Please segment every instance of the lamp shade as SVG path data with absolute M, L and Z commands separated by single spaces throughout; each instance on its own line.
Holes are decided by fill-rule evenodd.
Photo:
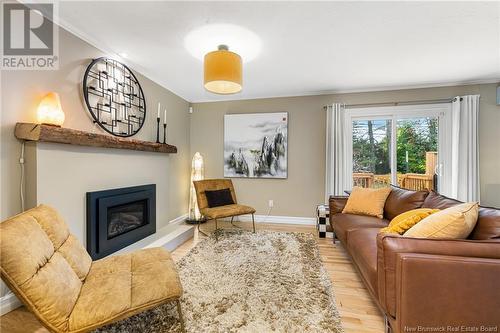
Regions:
M 192 159 L 191 174 L 190 192 L 189 211 L 188 222 L 193 222 L 202 221 L 203 219 L 202 215 L 201 215 L 197 201 L 196 192 L 194 186 L 193 181 L 204 180 L 204 165 L 203 158 L 199 152 L 196 152 Z
M 44 96 L 39 105 L 37 111 L 37 118 L 39 123 L 60 126 L 64 123 L 65 117 L 64 113 L 62 110 L 59 95 L 53 92 L 51 92 Z
M 218 50 L 206 54 L 204 58 L 204 86 L 208 91 L 219 94 L 232 94 L 240 92 L 242 89 L 242 58 L 237 54 L 228 50 L 228 47 L 224 45 L 219 45 Z

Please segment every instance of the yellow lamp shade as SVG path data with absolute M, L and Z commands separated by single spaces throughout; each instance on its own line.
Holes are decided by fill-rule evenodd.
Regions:
M 232 94 L 240 92 L 242 89 L 242 62 L 241 57 L 237 54 L 228 50 L 227 46 L 223 45 L 220 45 L 218 50 L 206 54 L 204 58 L 204 86 L 208 91 L 219 94 Z
M 61 108 L 60 99 L 58 93 L 51 92 L 44 96 L 40 103 L 38 107 L 37 114 L 38 123 L 60 126 L 64 123 L 65 117 L 64 113 Z

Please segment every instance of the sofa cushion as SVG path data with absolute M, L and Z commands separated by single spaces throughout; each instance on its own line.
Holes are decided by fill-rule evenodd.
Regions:
M 491 208 L 485 207 L 480 207 L 478 220 L 475 227 L 471 234 L 467 238 L 477 240 L 500 239 L 500 209 Z
M 389 221 L 384 219 L 380 219 L 376 217 L 365 216 L 359 215 L 338 213 L 338 214 L 331 215 L 331 223 L 336 236 L 346 245 L 347 239 L 347 233 L 352 230 L 363 228 L 378 228 L 378 229 L 388 226 Z
M 471 202 L 469 203 L 464 203 L 442 210 L 427 217 L 404 233 L 403 237 L 430 238 L 453 239 L 463 239 L 467 238 L 473 229 L 477 221 L 478 215 L 478 202 Z
M 229 188 L 224 188 L 226 189 L 214 190 L 209 190 L 205 191 L 205 195 L 207 200 L 208 207 L 210 208 L 228 205 L 235 204 L 234 200 L 233 200 L 231 192 Z
M 479 212 L 478 220 L 474 229 L 468 238 L 471 239 L 477 240 L 500 239 L 500 209 L 485 207 L 480 207 Z M 432 191 L 425 200 L 423 207 L 443 209 L 463 203 L 463 202 L 441 195 L 436 192 Z
M 377 272 L 377 235 L 380 229 L 376 228 L 364 228 L 349 231 L 348 236 L 348 248 L 350 253 L 372 294 L 377 298 L 378 293 Z
M 438 209 L 422 208 L 417 208 L 400 214 L 391 220 L 388 226 L 381 229 L 380 232 L 387 233 L 393 233 L 402 234 L 422 220 L 427 217 L 441 210 Z
M 127 254 L 109 257 L 93 262 L 89 273 L 81 290 L 80 295 L 70 316 L 69 327 L 71 331 L 86 331 L 100 326 L 104 323 L 126 317 L 153 307 L 170 299 L 178 298 L 182 293 L 181 284 L 175 269 L 175 265 L 169 253 L 162 248 L 151 248 Z
M 342 212 L 342 213 L 363 215 L 370 216 L 375 216 L 379 218 L 383 218 L 384 210 L 384 206 L 387 198 L 391 191 L 391 188 L 381 188 L 377 189 L 357 187 L 355 186 L 352 191 Z
M 389 220 L 391 220 L 397 216 L 407 211 L 419 208 L 421 208 L 423 204 L 429 193 L 428 191 L 413 191 L 404 189 L 396 186 L 391 186 L 392 190 L 387 199 L 385 203 L 384 212 L 384 217 Z
M 462 202 L 445 196 L 438 193 L 432 190 L 426 198 L 422 206 L 422 208 L 430 208 L 445 209 L 462 203 Z

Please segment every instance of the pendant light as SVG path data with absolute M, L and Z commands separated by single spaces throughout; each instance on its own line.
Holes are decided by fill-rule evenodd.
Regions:
M 240 92 L 242 89 L 242 58 L 237 54 L 230 51 L 227 45 L 219 45 L 218 50 L 207 53 L 204 58 L 204 85 L 207 90 L 213 93 L 220 94 L 232 94 Z

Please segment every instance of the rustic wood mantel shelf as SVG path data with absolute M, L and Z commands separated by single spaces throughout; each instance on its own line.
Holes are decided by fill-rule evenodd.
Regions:
M 172 145 L 145 141 L 115 137 L 101 134 L 96 134 L 78 130 L 48 125 L 31 123 L 17 123 L 15 129 L 15 137 L 21 140 L 47 142 L 85 146 L 125 149 L 163 153 L 177 153 L 177 147 Z

